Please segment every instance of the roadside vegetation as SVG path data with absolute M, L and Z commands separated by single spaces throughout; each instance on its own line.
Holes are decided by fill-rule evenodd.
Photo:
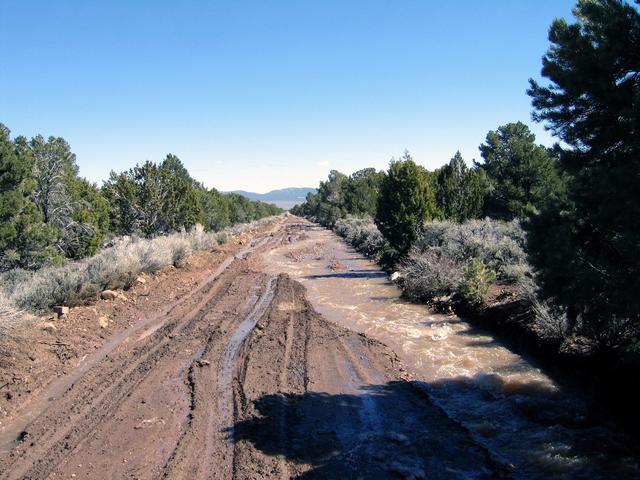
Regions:
M 122 173 L 113 172 L 101 188 L 79 176 L 75 156 L 63 138 L 37 136 L 31 139 L 20 136 L 12 138 L 8 129 L 0 123 L 0 329 L 25 319 L 24 311 L 43 311 L 54 305 L 76 305 L 93 299 L 104 289 L 129 287 L 140 272 L 152 272 L 170 265 L 178 266 L 192 252 L 212 249 L 230 236 L 257 227 L 283 211 L 274 205 L 253 201 L 236 194 L 222 194 L 214 189 L 208 189 L 192 178 L 180 160 L 169 154 L 161 163 L 146 162 Z
M 543 59 L 544 84 L 529 80 L 534 119 L 544 123 L 560 142 L 551 148 L 537 144 L 530 129 L 521 122 L 509 123 L 489 132 L 480 147 L 482 159 L 469 167 L 458 152 L 444 167 L 431 172 L 415 162 L 407 151 L 398 159 L 392 159 L 387 172 L 366 169 L 347 176 L 335 170 L 293 213 L 305 216 L 331 228 L 391 272 L 409 299 L 453 307 L 511 333 L 548 357 L 591 358 L 592 376 L 618 385 L 617 392 L 621 399 L 624 389 L 637 384 L 640 359 L 640 231 L 637 225 L 640 214 L 640 96 L 640 14 L 635 6 L 620 0 L 580 0 L 574 9 L 576 24 L 558 18 L 549 29 L 550 48 Z M 358 197 L 357 210 L 348 198 Z
M 68 259 L 79 259 L 93 255 L 116 236 L 131 235 L 147 238 L 190 230 L 197 224 L 203 225 L 205 232 L 217 232 L 231 226 L 278 214 L 283 211 L 274 205 L 253 201 L 236 194 L 222 194 L 214 189 L 208 189 L 191 177 L 181 161 L 175 155 L 169 155 L 158 164 L 149 161 L 120 173 L 113 172 L 101 188 L 79 176 L 75 157 L 68 143 L 62 138 L 37 136 L 29 140 L 22 136 L 11 138 L 9 129 L 0 123 L 0 272 L 17 268 L 36 270 L 43 267 L 63 264 Z
M 86 303 L 97 298 L 102 291 L 110 289 L 126 289 L 133 285 L 140 273 L 152 273 L 169 266 L 182 267 L 187 258 L 194 253 L 205 251 L 215 251 L 217 246 L 224 243 L 233 236 L 256 229 L 274 221 L 275 217 L 267 217 L 260 220 L 229 227 L 219 232 L 205 232 L 201 226 L 197 225 L 188 233 L 176 233 L 152 238 L 128 237 L 118 237 L 112 246 L 103 249 L 95 255 L 84 259 L 69 262 L 61 266 L 49 266 L 36 271 L 16 269 L 3 273 L 0 277 L 0 304 L 14 310 L 26 310 L 45 311 L 56 305 L 74 306 Z M 0 310 L 0 318 L 10 322 L 4 316 Z

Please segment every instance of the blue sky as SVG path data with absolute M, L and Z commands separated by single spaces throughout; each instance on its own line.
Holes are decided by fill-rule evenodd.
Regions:
M 17 135 L 53 135 L 67 138 L 77 156 L 81 175 L 100 183 L 112 169 L 123 170 L 148 159 L 158 161 L 168 153 L 178 154 L 194 177 L 221 190 L 243 189 L 261 192 L 287 186 L 314 186 L 334 168 L 347 173 L 369 166 L 385 169 L 390 158 L 408 149 L 418 162 L 433 169 L 448 161 L 458 148 L 468 162 L 480 156 L 477 148 L 489 130 L 516 119 L 530 123 L 530 101 L 525 92 L 530 77 L 538 78 L 542 56 L 548 47 L 547 30 L 554 17 L 570 17 L 573 0 L 430 1 L 426 0 L 308 1 L 59 1 L 0 0 L 0 119 Z M 531 126 L 542 144 L 553 141 L 540 125 Z

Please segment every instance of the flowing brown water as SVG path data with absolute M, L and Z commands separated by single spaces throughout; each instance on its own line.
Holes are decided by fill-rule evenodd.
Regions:
M 585 404 L 575 395 L 566 392 L 532 362 L 514 353 L 491 334 L 476 328 L 458 317 L 434 314 L 427 307 L 406 302 L 400 298 L 400 291 L 376 265 L 353 250 L 328 231 L 318 228 L 308 229 L 301 225 L 302 234 L 293 236 L 296 243 L 269 251 L 265 256 L 266 267 L 274 273 L 286 272 L 306 286 L 309 298 L 316 309 L 327 318 L 385 343 L 396 350 L 414 378 L 421 381 L 432 399 L 451 417 L 469 430 L 477 442 L 488 449 L 496 461 L 512 466 L 515 478 L 640 478 L 638 460 L 626 439 L 604 420 L 592 418 Z

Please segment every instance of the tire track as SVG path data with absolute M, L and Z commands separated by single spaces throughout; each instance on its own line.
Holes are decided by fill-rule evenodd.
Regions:
M 110 366 L 109 377 L 88 379 L 88 385 L 79 385 L 70 389 L 67 398 L 56 407 L 60 412 L 57 421 L 49 415 L 45 415 L 47 423 L 53 421 L 56 426 L 51 430 L 39 433 L 38 437 L 46 439 L 37 443 L 31 454 L 38 456 L 38 461 L 30 467 L 16 468 L 8 478 L 43 478 L 53 471 L 63 455 L 67 455 L 84 439 L 89 435 L 96 426 L 111 416 L 123 400 L 133 392 L 164 356 L 170 353 L 170 341 L 185 330 L 201 321 L 219 298 L 225 295 L 231 286 L 233 279 L 228 279 L 223 283 L 217 285 L 208 292 L 205 298 L 183 317 L 169 322 L 143 345 L 137 348 L 133 360 L 127 356 L 117 368 Z M 77 398 L 74 393 L 83 391 L 91 397 Z M 67 405 L 73 415 L 70 420 L 65 413 L 66 409 L 59 408 Z M 100 391 L 101 385 L 107 385 Z M 95 389 L 100 390 L 96 396 Z
M 21 435 L 24 440 L 38 438 L 37 442 L 24 442 L 0 463 L 2 473 L 0 478 L 44 478 L 52 472 L 62 459 L 72 453 L 76 446 L 89 436 L 96 426 L 109 419 L 122 403 L 141 383 L 163 358 L 173 351 L 171 343 L 182 334 L 201 333 L 203 321 L 209 312 L 214 311 L 217 303 L 227 294 L 235 278 L 228 273 L 231 266 L 240 263 L 258 248 L 273 240 L 270 235 L 257 240 L 234 256 L 227 257 L 201 285 L 148 320 L 139 323 L 111 339 L 78 369 L 52 385 L 46 397 L 41 397 L 42 411 L 31 415 L 36 418 L 26 427 L 29 433 Z M 161 324 L 157 331 L 136 341 L 136 345 L 129 348 L 128 341 L 136 333 L 159 319 Z M 192 304 L 186 312 L 180 311 L 180 306 Z M 17 428 L 26 429 L 18 421 Z M 30 462 L 29 457 L 36 459 Z M 70 417 L 67 412 L 73 412 Z

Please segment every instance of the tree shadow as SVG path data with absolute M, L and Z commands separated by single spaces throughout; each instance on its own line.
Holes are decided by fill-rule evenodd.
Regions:
M 589 424 L 578 414 L 577 407 L 541 385 L 532 384 L 508 385 L 497 376 L 480 374 L 472 378 L 456 378 L 432 383 L 400 381 L 366 387 L 356 393 L 338 394 L 311 392 L 300 394 L 271 394 L 260 397 L 251 404 L 248 415 L 238 418 L 229 436 L 236 443 L 236 458 L 246 465 L 260 464 L 260 455 L 285 458 L 292 467 L 289 472 L 292 478 L 329 478 L 334 479 L 377 478 L 510 478 L 537 472 L 536 478 L 553 478 L 561 465 L 563 476 L 600 477 L 603 472 L 612 474 L 632 472 L 622 467 L 621 459 L 633 458 L 627 450 L 606 436 L 603 429 Z M 455 420 L 429 397 L 439 399 L 444 391 L 472 412 L 494 402 L 500 414 L 475 423 L 473 427 Z M 545 452 L 560 437 L 564 450 L 553 459 Z M 522 431 L 506 429 L 500 422 L 510 415 L 507 427 L 520 426 Z M 589 440 L 593 434 L 600 436 L 597 442 Z M 510 450 L 501 451 L 505 444 Z
M 236 445 L 236 456 L 246 463 L 259 464 L 255 457 L 251 458 L 251 450 L 270 457 L 283 456 L 293 465 L 292 478 L 329 478 L 334 479 L 367 478 L 498 478 L 504 476 L 504 469 L 493 461 L 485 448 L 476 443 L 465 429 L 452 420 L 438 407 L 431 402 L 423 391 L 410 382 L 398 381 L 380 385 L 373 385 L 351 394 L 331 394 L 319 392 L 310 392 L 303 394 L 278 394 L 264 395 L 253 402 L 251 410 L 253 414 L 236 422 L 233 432 L 229 432 Z

